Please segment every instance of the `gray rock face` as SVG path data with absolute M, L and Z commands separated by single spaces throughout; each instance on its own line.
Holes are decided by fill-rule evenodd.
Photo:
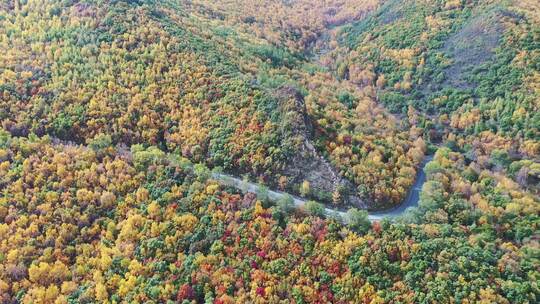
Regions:
M 281 127 L 281 131 L 288 144 L 293 145 L 297 152 L 289 161 L 287 166 L 283 172 L 289 178 L 292 183 L 299 184 L 304 181 L 308 181 L 312 192 L 320 194 L 327 198 L 331 198 L 333 192 L 339 189 L 344 199 L 343 204 L 363 208 L 367 208 L 365 202 L 355 195 L 356 191 L 354 185 L 339 175 L 337 171 L 316 149 L 313 145 L 311 140 L 314 133 L 313 127 L 309 118 L 303 96 L 295 88 L 289 87 L 285 87 L 276 92 L 284 118 Z

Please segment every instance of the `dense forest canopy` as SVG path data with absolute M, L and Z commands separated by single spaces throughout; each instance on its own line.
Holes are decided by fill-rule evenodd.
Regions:
M 540 4 L 533 0 L 201 0 L 131 1 L 109 0 L 61 1 L 17 0 L 0 2 L 0 303 L 523 303 L 540 302 L 540 231 Z M 421 169 L 426 174 L 417 206 L 396 218 L 369 222 L 366 211 L 391 209 L 404 201 Z M 216 171 L 259 184 L 257 194 L 223 184 L 216 177 Z M 326 215 L 325 207 L 347 211 L 348 220 Z M 276 201 L 269 197 L 268 188 L 292 194 Z M 294 196 L 308 201 L 302 209 L 294 208 Z

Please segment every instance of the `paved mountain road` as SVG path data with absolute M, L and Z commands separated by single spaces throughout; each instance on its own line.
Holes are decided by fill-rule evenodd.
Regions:
M 369 221 L 377 221 L 387 217 L 388 218 L 393 218 L 402 215 L 408 208 L 418 206 L 419 197 L 422 187 L 426 180 L 424 169 L 427 163 L 432 160 L 433 156 L 431 155 L 426 156 L 420 167 L 420 169 L 417 173 L 416 179 L 407 196 L 399 206 L 388 210 L 374 212 L 370 212 L 368 215 Z M 250 192 L 257 193 L 261 191 L 261 186 L 251 182 L 244 181 L 236 177 L 221 173 L 212 173 L 212 178 L 225 185 L 237 188 L 244 192 Z M 289 195 L 292 197 L 295 206 L 299 208 L 303 207 L 307 201 L 305 199 L 279 191 L 268 190 L 268 198 L 272 201 L 277 201 Z M 347 216 L 346 212 L 329 208 L 325 208 L 325 212 L 327 216 L 337 215 L 347 222 Z

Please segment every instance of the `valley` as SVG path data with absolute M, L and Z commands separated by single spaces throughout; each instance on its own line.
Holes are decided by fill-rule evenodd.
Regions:
M 27 303 L 209 303 L 339 303 L 538 303 L 540 298 L 540 2 L 530 0 L 238 0 L 17 0 L 0 2 L 0 304 Z

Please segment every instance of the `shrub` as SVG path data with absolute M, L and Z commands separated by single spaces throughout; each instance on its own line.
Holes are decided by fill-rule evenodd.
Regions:
M 294 208 L 294 199 L 289 195 L 285 195 L 285 196 L 278 200 L 277 205 L 278 208 L 284 213 L 290 213 Z
M 349 225 L 350 228 L 355 231 L 359 233 L 365 234 L 369 230 L 371 226 L 371 222 L 369 221 L 368 214 L 366 210 L 359 210 L 355 208 L 350 208 L 347 212 L 347 217 Z
M 306 202 L 304 209 L 311 215 L 315 216 L 322 217 L 325 215 L 325 208 L 323 204 L 313 201 L 309 200 L 311 201 Z

